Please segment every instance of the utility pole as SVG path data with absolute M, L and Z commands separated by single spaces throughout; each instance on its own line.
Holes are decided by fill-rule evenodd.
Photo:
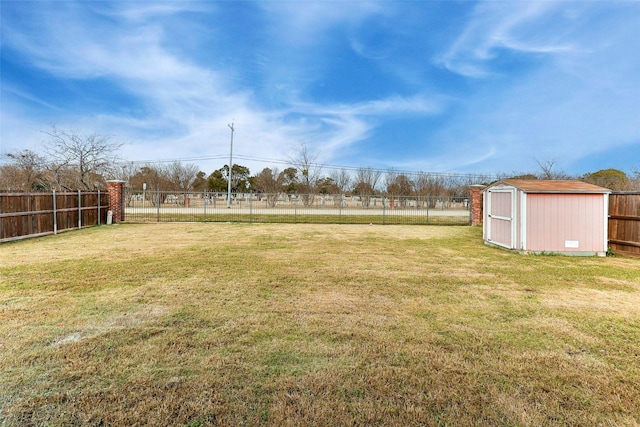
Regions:
M 232 123 L 227 125 L 231 130 L 230 154 L 229 166 L 228 177 L 228 191 L 227 204 L 227 208 L 231 208 L 231 192 L 232 170 L 232 164 L 233 166 L 232 159 L 233 146 L 234 124 L 232 120 Z

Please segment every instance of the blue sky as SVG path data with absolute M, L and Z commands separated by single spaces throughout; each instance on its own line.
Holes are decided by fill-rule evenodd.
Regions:
M 208 173 L 228 162 L 231 121 L 235 122 L 234 162 L 249 166 L 253 174 L 296 156 L 302 144 L 324 164 L 412 171 L 496 174 L 537 170 L 537 161 L 555 160 L 557 169 L 576 175 L 612 167 L 629 172 L 640 167 L 640 1 L 404 1 L 400 2 L 222 1 L 111 1 L 5 1 L 1 1 L 0 152 L 39 148 L 51 123 L 83 133 L 100 133 L 124 144 L 120 156 L 131 161 L 183 159 Z

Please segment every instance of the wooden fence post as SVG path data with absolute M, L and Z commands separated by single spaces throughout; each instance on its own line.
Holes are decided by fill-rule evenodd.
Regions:
M 53 206 L 53 230 L 54 234 L 57 234 L 57 210 L 56 197 L 56 193 L 55 189 L 52 190 Z
M 82 227 L 82 193 L 80 189 L 79 188 L 77 192 L 78 202 L 78 229 L 81 229 Z

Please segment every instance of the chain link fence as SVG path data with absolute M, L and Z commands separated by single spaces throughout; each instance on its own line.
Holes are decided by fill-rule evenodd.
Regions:
M 424 225 L 468 225 L 470 221 L 469 198 L 465 196 L 455 197 L 418 196 L 408 197 L 339 195 L 313 194 L 266 194 L 244 193 L 232 194 L 230 204 L 225 193 L 187 193 L 163 191 L 131 191 L 126 192 L 125 221 L 130 222 L 228 222 L 275 223 L 409 224 Z

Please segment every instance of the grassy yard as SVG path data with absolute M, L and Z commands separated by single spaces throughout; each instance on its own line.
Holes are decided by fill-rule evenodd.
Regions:
M 479 227 L 243 224 L 170 224 L 105 225 L 38 239 L 0 245 L 0 425 L 175 425 L 179 426 L 240 425 L 521 426 L 637 426 L 640 422 L 640 260 L 622 257 L 592 258 L 521 255 L 483 245 Z

